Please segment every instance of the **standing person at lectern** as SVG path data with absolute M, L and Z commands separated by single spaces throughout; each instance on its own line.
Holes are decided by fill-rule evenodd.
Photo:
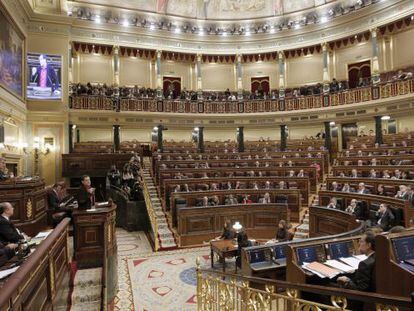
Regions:
M 77 199 L 78 204 L 78 208 L 81 210 L 85 210 L 91 208 L 95 203 L 95 195 L 94 193 L 95 189 L 91 187 L 91 181 L 89 176 L 84 174 L 81 178 L 81 185 L 76 197 Z

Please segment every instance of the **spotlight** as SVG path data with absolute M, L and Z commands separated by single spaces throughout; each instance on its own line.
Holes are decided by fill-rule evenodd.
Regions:
M 202 28 L 200 28 L 198 32 L 199 35 L 202 36 L 204 35 L 204 29 Z
M 178 34 L 181 33 L 181 28 L 178 26 L 177 25 L 174 32 Z
M 125 19 L 122 23 L 122 24 L 124 27 L 128 27 L 129 25 L 129 23 L 127 19 Z
M 298 23 L 296 23 L 294 26 L 295 29 L 298 29 L 302 26 Z
M 391 117 L 388 115 L 384 115 L 386 116 L 382 116 L 381 119 L 382 120 L 390 120 Z
M 275 33 L 275 27 L 273 24 L 270 28 L 270 33 L 273 33 L 271 34 Z
M 328 20 L 329 19 L 325 16 L 323 16 L 320 18 L 320 22 L 322 23 L 326 23 Z
M 152 23 L 151 23 L 149 28 L 150 30 L 154 30 L 155 29 L 155 25 Z
M 334 127 L 336 123 L 334 122 L 336 121 L 332 121 L 328 124 L 332 127 L 333 125 Z
M 98 15 L 96 15 L 95 18 L 95 22 L 97 23 L 101 23 L 101 17 Z

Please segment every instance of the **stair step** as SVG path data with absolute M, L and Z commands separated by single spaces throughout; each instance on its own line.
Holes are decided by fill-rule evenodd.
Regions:
M 93 286 L 87 286 L 84 285 L 82 286 L 75 287 L 75 288 L 72 294 L 72 305 L 74 305 L 94 302 L 98 301 L 100 303 L 101 299 L 102 287 L 101 285 Z
M 101 284 L 102 272 L 102 268 L 94 268 L 92 269 L 84 269 L 78 270 L 75 276 L 74 281 L 74 286 L 81 285 L 91 286 L 95 285 L 99 285 Z
M 72 305 L 70 310 L 73 311 L 86 311 L 84 310 L 93 311 L 100 311 L 101 309 L 101 302 L 99 301 L 97 302 L 93 302 L 77 305 Z M 66 310 L 66 309 L 67 308 L 63 309 Z

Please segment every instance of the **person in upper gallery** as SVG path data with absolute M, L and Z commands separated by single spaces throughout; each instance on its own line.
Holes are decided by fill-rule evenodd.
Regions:
M 371 178 L 377 178 L 377 172 L 373 169 L 371 169 L 368 177 Z
M 368 194 L 370 193 L 369 189 L 366 188 L 364 182 L 363 184 L 362 182 L 358 184 L 358 188 L 357 193 L 360 194 Z
M 273 187 L 272 186 L 270 181 L 266 181 L 263 189 L 269 190 Z
M 344 183 L 344 184 L 341 191 L 344 192 L 349 192 L 347 193 L 351 192 L 355 192 L 353 188 L 350 187 L 349 183 Z
M 250 195 L 244 195 L 242 200 L 242 204 L 252 204 L 253 202 L 250 197 Z
M 196 206 L 205 207 L 209 206 L 210 205 L 209 202 L 209 198 L 206 196 L 204 196 L 196 205 Z
M 362 291 L 375 292 L 375 234 L 371 231 L 366 231 L 359 241 L 359 249 L 361 253 L 367 256 L 367 258 L 359 263 L 358 269 L 351 275 L 347 276 L 341 276 L 337 278 L 337 282 L 344 288 Z
M 289 236 L 288 225 L 286 221 L 282 219 L 282 220 L 279 221 L 278 226 L 278 227 L 275 238 L 278 242 L 283 242 L 288 240 L 289 238 Z
M 351 176 L 349 177 L 354 178 L 358 178 L 358 174 L 356 169 L 352 169 L 351 172 Z
M 7 167 L 6 166 L 6 160 L 4 158 L 0 158 L 0 181 L 2 181 L 8 179 L 10 177 L 8 171 Z
M 18 244 L 12 243 L 5 245 L 2 243 L 0 243 L 0 267 L 2 266 L 10 259 L 15 255 L 15 250 L 18 246 Z
M 361 219 L 363 215 L 361 208 L 358 204 L 357 200 L 356 199 L 352 199 L 350 205 L 344 211 L 355 215 L 357 219 Z
M 81 178 L 81 185 L 77 194 L 76 197 L 78 204 L 78 208 L 82 210 L 85 210 L 91 208 L 95 203 L 95 189 L 91 187 L 91 181 L 89 176 L 84 174 Z
M 266 192 L 263 197 L 259 199 L 258 203 L 264 204 L 268 204 L 272 202 L 271 201 L 270 194 L 267 192 Z
M 305 177 L 304 171 L 302 168 L 297 175 L 297 177 Z
M 221 236 L 216 237 L 216 240 L 232 240 L 234 237 L 235 239 L 235 233 L 233 229 L 232 230 L 231 222 L 228 218 L 224 223 L 223 227 L 223 231 L 221 235 Z
M 341 210 L 341 206 L 338 203 L 336 198 L 334 197 L 333 196 L 330 200 L 329 205 L 328 203 L 327 208 L 329 208 Z
M 393 225 L 395 218 L 393 214 L 386 203 L 381 203 L 378 212 L 376 213 L 377 221 L 377 226 L 381 228 L 384 231 L 388 231 Z
M 238 204 L 237 199 L 232 195 L 234 194 L 228 194 L 230 195 L 226 196 L 224 203 L 226 205 L 233 205 Z
M 175 193 L 183 191 L 181 189 L 181 187 L 178 183 L 178 185 L 176 185 L 173 191 Z
M 334 191 L 339 191 L 341 190 L 340 187 L 336 181 L 333 181 L 331 185 L 331 189 L 329 190 Z
M 220 201 L 217 195 L 214 195 L 209 201 L 209 205 L 212 206 L 216 206 L 220 205 Z
M 409 200 L 410 198 L 410 193 L 408 191 L 406 186 L 404 185 L 400 185 L 399 188 L 399 190 L 395 196 L 395 198 L 401 199 L 404 200 Z
M 378 184 L 376 194 L 377 195 L 385 196 L 386 194 L 384 188 L 385 187 L 381 184 Z
M 4 203 L 0 203 L 0 241 L 4 244 L 14 243 L 18 243 L 21 241 L 26 239 L 26 235 L 18 230 L 10 220 L 14 213 L 14 208 L 11 203 L 7 202 L 2 202 Z
M 282 189 L 287 189 L 287 187 L 285 181 L 283 181 L 283 180 L 279 182 L 279 187 L 277 188 Z

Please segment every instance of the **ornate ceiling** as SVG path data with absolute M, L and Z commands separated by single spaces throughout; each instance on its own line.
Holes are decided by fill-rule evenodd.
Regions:
M 300 48 L 319 44 L 357 35 L 405 17 L 414 14 L 414 1 L 402 0 L 69 0 L 20 0 L 31 7 L 28 12 L 32 17 L 29 31 L 59 33 L 69 35 L 72 41 L 104 44 L 190 53 L 223 54 L 238 54 L 261 53 Z
M 92 4 L 115 8 L 119 8 L 156 13 L 171 16 L 179 16 L 193 19 L 214 20 L 240 20 L 252 19 L 276 16 L 307 10 L 322 6 L 326 4 L 335 2 L 339 5 L 348 6 L 355 5 L 358 0 L 348 0 L 344 1 L 334 0 L 74 0 L 69 2 L 74 6 L 79 5 Z

